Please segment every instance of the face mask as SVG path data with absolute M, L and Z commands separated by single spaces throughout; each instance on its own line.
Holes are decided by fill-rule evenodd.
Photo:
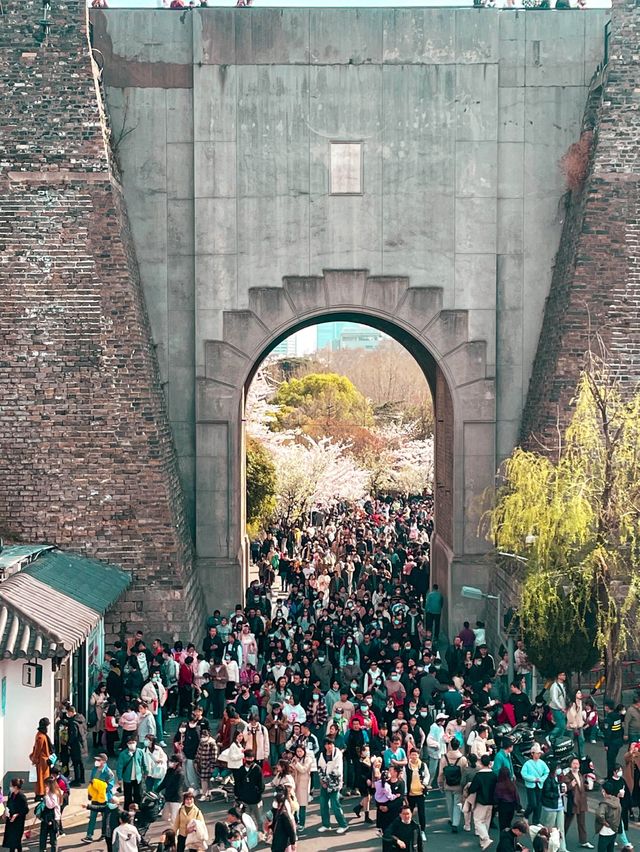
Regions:
M 425 717 L 427 717 L 428 713 L 427 711 L 420 711 L 420 716 L 424 718 Z
M 325 661 L 325 657 L 323 656 L 319 656 L 318 659 L 319 662 L 322 663 Z
M 181 725 L 179 729 L 180 732 L 182 733 L 186 732 L 186 725 Z
M 133 753 L 136 749 L 136 744 L 132 743 L 127 745 L 128 750 Z
M 372 703 L 372 698 L 369 697 L 365 699 L 366 701 L 366 703 L 369 707 Z
M 350 666 L 354 664 L 354 662 L 351 658 L 350 660 L 347 660 L 347 664 L 350 665 Z
M 357 681 L 352 681 L 351 683 L 351 687 L 352 689 L 356 689 L 357 687 Z
M 98 768 L 100 768 L 102 765 L 101 761 L 94 761 L 94 766 Z
M 391 677 L 392 680 L 394 681 L 398 681 L 400 676 L 396 673 L 394 673 Z
M 315 693 L 314 692 L 313 696 L 312 696 L 315 701 L 319 700 L 319 694 Z

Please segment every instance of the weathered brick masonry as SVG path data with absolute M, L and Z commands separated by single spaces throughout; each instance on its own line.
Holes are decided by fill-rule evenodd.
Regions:
M 94 81 L 86 34 L 84 0 L 53 1 L 48 44 L 37 45 L 42 6 L 39 0 L 4 0 L 5 15 L 0 18 L 0 272 L 2 293 L 0 311 L 0 522 L 4 535 L 30 542 L 47 541 L 122 565 L 134 572 L 135 584 L 109 619 L 111 636 L 125 627 L 142 627 L 154 634 L 191 636 L 203 620 L 202 600 L 193 566 L 193 549 L 185 518 L 176 460 L 120 187 L 107 156 L 100 100 Z
M 569 204 L 522 426 L 521 438 L 526 444 L 533 434 L 552 447 L 556 436 L 556 422 L 565 425 L 570 414 L 570 402 L 586 350 L 597 347 L 599 334 L 627 386 L 635 386 L 640 379 L 640 7 L 629 0 L 613 0 L 612 27 L 609 49 L 609 63 L 604 73 L 602 86 L 593 92 L 599 99 L 595 116 L 595 131 L 590 172 L 583 190 Z M 593 125 L 592 111 L 594 104 L 589 102 L 585 116 L 585 126 Z

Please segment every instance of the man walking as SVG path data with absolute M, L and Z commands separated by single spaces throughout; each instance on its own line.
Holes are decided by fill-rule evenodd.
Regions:
M 554 727 L 549 735 L 552 740 L 564 734 L 566 730 L 567 695 L 565 683 L 566 683 L 566 673 L 561 670 L 557 675 L 549 690 L 549 699 L 548 703 L 554 720 Z
M 260 765 L 256 761 L 255 754 L 251 748 L 244 751 L 243 766 L 235 772 L 235 797 L 244 807 L 245 812 L 251 816 L 259 830 L 262 825 L 262 798 L 265 787 L 264 779 Z
M 442 594 L 439 589 L 438 584 L 434 584 L 425 601 L 425 623 L 426 629 L 432 631 L 432 634 L 434 642 L 438 640 L 440 631 L 441 615 L 444 603 L 444 599 Z
M 383 835 L 383 850 L 390 852 L 397 850 L 401 852 L 423 852 L 423 842 L 420 827 L 413 819 L 411 807 L 406 803 L 402 807 L 399 815 L 389 826 Z

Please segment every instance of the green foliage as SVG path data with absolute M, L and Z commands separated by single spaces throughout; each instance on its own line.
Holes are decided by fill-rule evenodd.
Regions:
M 294 378 L 279 385 L 273 401 L 280 408 L 276 416 L 279 429 L 302 429 L 312 421 L 323 422 L 329 425 L 336 420 L 368 427 L 372 422 L 372 415 L 369 403 L 348 378 L 332 373 L 312 373 L 300 378 Z
M 552 667 L 579 670 L 590 663 L 589 643 L 603 656 L 609 673 L 608 692 L 615 696 L 619 693 L 619 664 L 636 629 L 634 618 L 640 598 L 638 574 L 640 555 L 640 393 L 626 398 L 604 364 L 592 358 L 589 369 L 583 372 L 577 389 L 574 414 L 554 458 L 517 448 L 503 466 L 504 485 L 498 493 L 495 507 L 490 513 L 490 535 L 497 549 L 524 556 L 527 561 L 519 613 L 532 660 L 550 675 Z M 577 648 L 569 648 L 575 639 Z
M 276 500 L 276 469 L 269 453 L 260 442 L 248 436 L 246 444 L 246 502 L 247 524 L 253 527 L 268 521 L 275 508 Z

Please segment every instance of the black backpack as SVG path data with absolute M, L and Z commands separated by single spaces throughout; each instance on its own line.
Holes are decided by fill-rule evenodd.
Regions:
M 451 764 L 445 755 L 446 765 L 443 770 L 444 779 L 447 786 L 454 787 L 460 785 L 462 778 L 462 774 L 460 766 L 458 765 L 460 758 L 456 759 L 455 763 Z

